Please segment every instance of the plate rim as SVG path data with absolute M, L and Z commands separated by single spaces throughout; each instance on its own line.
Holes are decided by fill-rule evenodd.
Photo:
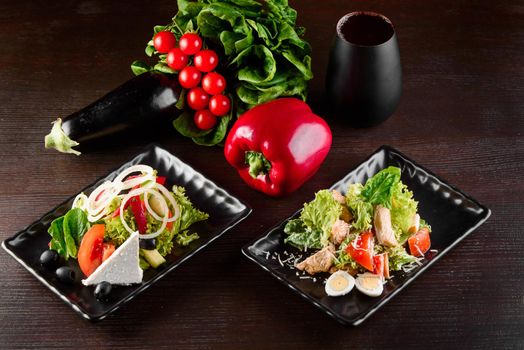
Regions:
M 48 211 L 40 216 L 40 218 L 25 226 L 25 227 L 1 242 L 1 247 L 23 267 L 39 280 L 43 285 L 55 294 L 78 314 L 83 318 L 93 322 L 101 321 L 113 313 L 118 309 L 153 285 L 194 255 L 233 228 L 248 217 L 254 210 L 243 200 L 235 196 L 211 179 L 177 156 L 161 146 L 157 143 L 151 143 L 143 148 L 143 150 L 115 167 L 110 169 L 106 174 L 97 178 L 74 194 L 58 204 Z M 126 297 L 118 300 L 109 308 L 98 314 L 91 313 L 87 312 L 71 301 L 29 265 L 8 246 L 9 241 L 13 240 L 27 231 L 34 225 L 39 224 L 43 218 L 51 214 L 58 208 L 63 206 L 78 194 L 93 186 L 121 168 L 125 164 L 133 161 L 138 157 L 154 153 L 159 150 L 165 152 L 205 179 L 213 184 L 216 188 L 243 205 L 244 209 L 238 214 L 239 216 L 207 241 L 185 256 L 172 265 L 166 268 L 161 271 L 145 284 L 140 285 L 130 294 Z
M 297 210 L 290 216 L 282 220 L 242 247 L 241 251 L 243 255 L 274 277 L 280 282 L 340 323 L 345 326 L 357 326 L 366 320 L 387 303 L 443 256 L 456 246 L 460 242 L 488 220 L 492 213 L 490 209 L 446 180 L 440 177 L 425 167 L 420 165 L 407 156 L 390 145 L 382 145 L 350 170 L 339 180 L 329 187 L 330 190 L 338 186 L 351 173 L 369 161 L 375 156 L 382 152 L 398 154 L 405 161 L 410 163 L 435 178 L 443 184 L 449 187 L 477 205 L 482 209 L 479 220 L 444 249 L 426 264 L 419 269 L 406 281 L 380 302 L 367 311 L 363 312 L 352 318 L 343 316 L 302 291 L 293 284 L 286 281 L 272 269 L 260 263 L 250 250 L 252 246 L 268 237 L 271 233 L 280 228 L 283 224 L 296 216 L 302 209 Z

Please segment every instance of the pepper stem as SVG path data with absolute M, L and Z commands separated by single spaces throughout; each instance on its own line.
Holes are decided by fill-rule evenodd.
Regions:
M 265 157 L 262 153 L 253 151 L 247 151 L 245 157 L 245 161 L 249 168 L 249 173 L 253 178 L 257 178 L 260 175 L 268 174 L 271 168 L 271 164 Z

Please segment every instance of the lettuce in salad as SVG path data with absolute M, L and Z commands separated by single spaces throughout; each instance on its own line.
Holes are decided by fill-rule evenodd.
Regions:
M 340 216 L 342 212 L 342 205 L 336 201 L 329 190 L 322 190 L 317 192 L 313 201 L 305 203 L 299 219 L 291 220 L 287 223 L 284 230 L 287 236 L 284 243 L 289 243 L 301 249 L 315 248 L 319 249 L 328 245 L 332 227 L 335 222 Z

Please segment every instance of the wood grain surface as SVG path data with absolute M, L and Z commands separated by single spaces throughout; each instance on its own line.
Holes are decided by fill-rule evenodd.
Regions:
M 43 139 L 53 119 L 79 109 L 131 77 L 130 62 L 141 57 L 153 25 L 167 22 L 176 11 L 176 1 L 32 1 L 0 1 L 0 240 L 10 237 L 75 192 L 142 150 L 148 144 L 156 141 L 253 207 L 254 213 L 244 222 L 107 319 L 94 325 L 80 318 L 6 253 L 0 251 L 0 348 L 181 349 L 329 349 L 357 348 L 508 349 L 524 348 L 524 180 L 524 68 L 524 3 L 520 1 L 466 1 L 438 0 L 374 1 L 298 0 L 290 2 L 298 11 L 298 22 L 307 27 L 306 36 L 313 48 L 314 79 L 311 83 L 309 101 L 317 113 L 323 114 L 324 75 L 336 21 L 345 13 L 356 10 L 372 10 L 386 14 L 396 26 L 404 72 L 404 89 L 400 106 L 388 121 L 371 129 L 352 129 L 330 119 L 334 137 L 333 147 L 320 171 L 299 191 L 285 199 L 271 199 L 249 189 L 226 162 L 220 148 L 198 147 L 169 128 L 156 132 L 133 132 L 99 144 L 78 158 L 43 149 Z M 361 326 L 346 329 L 286 288 L 239 253 L 242 246 L 299 208 L 316 190 L 330 186 L 382 144 L 390 144 L 488 206 L 493 212 L 489 220 Z

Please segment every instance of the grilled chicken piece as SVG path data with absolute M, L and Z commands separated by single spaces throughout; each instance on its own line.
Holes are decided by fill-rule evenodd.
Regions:
M 335 254 L 335 248 L 332 244 L 322 249 L 295 266 L 300 270 L 304 270 L 312 275 L 319 272 L 327 272 L 331 268 Z
M 346 199 L 340 192 L 336 190 L 332 190 L 332 195 L 335 200 L 341 204 L 342 204 L 342 212 L 340 216 L 340 219 L 348 223 L 354 218 L 352 216 L 346 205 Z
M 340 245 L 349 233 L 349 224 L 343 220 L 337 219 L 333 225 L 330 238 L 332 243 L 333 242 L 336 246 Z
M 390 210 L 378 204 L 375 209 L 374 221 L 374 225 L 377 238 L 380 244 L 387 246 L 397 246 L 398 244 L 392 227 L 391 220 Z
M 341 204 L 346 205 L 346 200 L 344 196 L 338 191 L 336 190 L 332 190 L 332 195 L 335 200 Z

